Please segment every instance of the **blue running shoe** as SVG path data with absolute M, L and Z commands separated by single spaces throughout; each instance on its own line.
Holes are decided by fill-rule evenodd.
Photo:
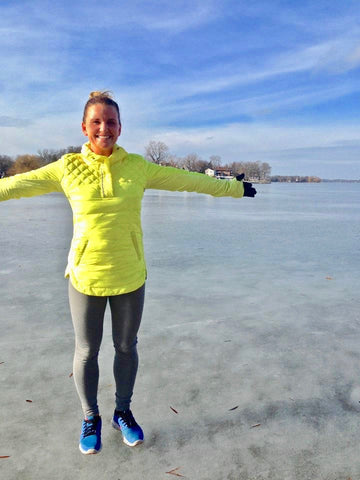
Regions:
M 132 447 L 138 445 L 144 441 L 144 435 L 142 430 L 135 420 L 130 410 L 122 411 L 115 410 L 112 422 L 113 427 L 121 432 L 123 436 L 123 442 L 127 445 Z
M 94 454 L 99 453 L 102 447 L 101 440 L 101 430 L 102 422 L 100 416 L 94 416 L 87 419 L 83 420 L 79 446 L 80 451 L 84 454 Z

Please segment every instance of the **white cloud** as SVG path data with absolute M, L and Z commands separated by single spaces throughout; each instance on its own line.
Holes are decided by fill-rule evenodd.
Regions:
M 170 35 L 178 34 L 194 28 L 209 23 L 216 15 L 216 9 L 210 2 L 188 1 L 179 3 L 185 3 L 178 8 L 176 3 L 172 3 L 166 2 L 161 11 L 152 9 L 147 13 L 140 12 L 132 18 L 134 22 L 149 30 L 156 30 L 166 32 Z
M 342 9 L 330 4 L 327 10 L 322 2 L 307 2 L 297 5 L 292 2 L 237 1 L 191 0 L 148 2 L 141 0 L 99 3 L 92 0 L 53 2 L 49 0 L 23 0 L 20 15 L 18 2 L 0 6 L 0 47 L 4 53 L 0 73 L 0 132 L 2 153 L 13 154 L 36 151 L 41 148 L 59 148 L 84 141 L 79 128 L 83 106 L 89 91 L 101 88 L 113 89 L 122 111 L 124 143 L 132 150 L 142 153 L 145 144 L 152 139 L 164 140 L 174 152 L 181 155 L 194 151 L 202 155 L 219 154 L 224 157 L 235 157 L 239 154 L 253 158 L 292 157 L 303 148 L 307 148 L 306 158 L 317 149 L 327 150 L 341 159 L 340 149 L 347 153 L 357 148 L 347 142 L 357 142 L 355 127 L 350 125 L 351 137 L 347 136 L 346 129 L 350 122 L 347 116 L 336 118 L 337 126 L 331 134 L 334 144 L 324 142 L 326 134 L 330 135 L 329 121 L 318 116 L 319 125 L 314 125 L 314 119 L 302 115 L 302 109 L 316 105 L 319 111 L 330 102 L 359 92 L 358 71 L 360 64 L 359 26 L 357 20 L 360 7 L 355 3 L 343 5 Z M 244 123 L 203 127 L 207 124 L 226 121 L 228 117 L 243 119 Z M 289 126 L 286 117 L 289 111 L 298 113 L 299 125 Z M 278 126 L 265 124 L 276 119 Z M 169 125 L 184 125 L 183 128 L 169 128 Z M 192 129 L 188 125 L 200 125 Z
M 6 116 L 2 115 L 1 117 L 0 115 L 0 127 L 20 127 L 25 126 L 25 127 L 31 124 L 31 121 L 28 120 L 23 118 Z
M 28 23 L 38 23 L 50 26 L 56 31 L 61 31 L 67 34 L 73 30 L 91 35 L 90 28 L 101 29 L 132 30 L 135 26 L 139 29 L 136 33 L 141 35 L 141 30 L 153 30 L 172 35 L 177 34 L 207 23 L 217 16 L 221 10 L 221 6 L 213 0 L 179 0 L 175 2 L 168 2 L 168 0 L 160 0 L 156 2 L 149 2 L 142 0 L 134 0 L 127 2 L 110 1 L 101 3 L 89 0 L 67 1 L 56 3 L 45 0 L 35 0 L 28 4 L 29 12 Z M 15 15 L 16 7 L 7 9 L 8 17 Z M 26 22 L 26 18 L 21 21 Z
M 241 61 L 213 66 L 199 75 L 187 82 L 175 83 L 173 87 L 179 95 L 184 97 L 221 91 L 235 87 L 250 85 L 266 81 L 276 77 L 295 73 L 308 72 L 320 73 L 325 70 L 346 71 L 360 66 L 360 54 L 359 37 L 341 38 L 324 42 L 310 46 L 287 50 L 285 53 L 270 54 L 264 61 L 262 65 L 252 68 Z
M 317 125 L 299 126 L 269 125 L 264 123 L 223 125 L 204 128 L 156 128 L 150 122 L 140 122 L 138 117 L 142 103 L 140 99 L 135 111 L 132 108 L 133 104 L 131 96 L 123 101 L 122 112 L 124 127 L 119 142 L 129 151 L 143 154 L 145 147 L 151 139 L 163 141 L 169 146 L 171 152 L 179 156 L 183 156 L 189 153 L 197 153 L 205 159 L 214 154 L 220 155 L 224 162 L 237 160 L 256 161 L 267 161 L 273 166 L 273 173 L 286 174 L 312 174 L 324 177 L 346 177 L 345 173 L 340 176 L 340 170 L 348 163 L 348 178 L 360 178 L 360 130 L 358 125 Z M 61 148 L 71 145 L 77 145 L 87 141 L 80 131 L 81 112 L 77 111 L 71 114 L 67 112 L 38 119 L 26 127 L 0 127 L 2 142 L 2 153 L 12 155 L 23 153 L 35 153 L 42 148 Z M 338 165 L 339 171 L 329 169 L 332 165 Z M 149 108 L 148 116 L 152 113 Z
M 250 157 L 258 156 L 259 160 L 270 152 L 286 152 L 290 150 L 327 148 L 354 147 L 358 148 L 360 154 L 360 132 L 357 125 L 340 126 L 273 126 L 265 124 L 233 124 L 219 127 L 176 129 L 157 129 L 143 128 L 136 131 L 126 131 L 121 139 L 132 151 L 141 150 L 150 140 L 163 141 L 168 145 L 171 152 L 181 156 L 193 152 L 198 153 L 206 157 L 212 154 L 220 154 L 223 158 Z

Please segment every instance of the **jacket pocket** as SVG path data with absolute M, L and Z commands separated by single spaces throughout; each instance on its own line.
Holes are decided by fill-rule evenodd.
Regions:
M 80 263 L 88 244 L 88 240 L 85 241 L 81 242 L 77 245 L 77 246 L 74 251 L 74 266 L 78 266 Z
M 140 247 L 136 232 L 132 231 L 131 233 L 131 237 L 133 245 L 137 255 L 139 262 L 142 258 L 141 251 L 141 247 Z

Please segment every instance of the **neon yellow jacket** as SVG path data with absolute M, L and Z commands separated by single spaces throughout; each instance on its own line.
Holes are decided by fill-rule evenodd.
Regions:
M 146 268 L 143 247 L 141 223 L 141 203 L 145 189 L 157 189 L 196 192 L 219 196 L 242 197 L 244 192 L 243 182 L 218 180 L 203 174 L 185 171 L 176 168 L 160 166 L 146 161 L 142 156 L 128 153 L 116 144 L 110 157 L 97 155 L 91 151 L 88 143 L 83 145 L 81 154 L 66 154 L 57 161 L 36 170 L 20 174 L 0 180 L 0 201 L 16 198 L 36 196 L 52 192 L 61 192 L 65 194 L 72 207 L 74 229 L 65 276 L 69 277 L 74 287 L 82 293 L 98 296 L 111 296 L 133 291 L 144 284 L 146 276 Z

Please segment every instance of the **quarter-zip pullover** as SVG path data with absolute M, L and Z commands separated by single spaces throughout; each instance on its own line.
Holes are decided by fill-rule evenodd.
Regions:
M 244 192 L 243 182 L 218 180 L 203 174 L 157 165 L 147 161 L 140 155 L 127 153 L 122 147 L 115 145 L 112 154 L 108 157 L 95 154 L 88 143 L 83 145 L 81 153 L 66 154 L 57 161 L 35 170 L 0 180 L 0 201 L 16 198 L 36 196 L 52 192 L 63 192 L 72 207 L 74 232 L 65 273 L 77 290 L 87 295 L 104 296 L 118 295 L 136 290 L 145 282 L 146 270 L 142 238 L 141 217 L 141 203 L 145 189 L 156 189 L 204 193 L 219 197 L 223 196 L 242 197 Z

